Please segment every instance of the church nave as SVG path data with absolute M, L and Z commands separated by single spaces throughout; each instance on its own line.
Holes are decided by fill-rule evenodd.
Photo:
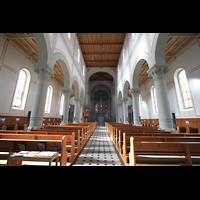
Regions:
M 118 153 L 115 149 L 111 140 L 104 126 L 97 126 L 97 127 L 93 134 L 90 138 L 81 152 L 72 163 L 72 166 L 125 166 L 124 162 L 123 162 Z

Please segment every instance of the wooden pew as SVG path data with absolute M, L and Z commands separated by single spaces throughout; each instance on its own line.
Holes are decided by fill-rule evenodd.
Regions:
M 37 147 L 38 142 L 46 143 L 45 144 L 45 150 L 50 151 L 54 150 L 53 149 L 53 147 L 61 148 L 60 154 L 61 152 L 60 162 L 60 166 L 66 166 L 67 162 L 66 145 L 66 136 L 62 136 L 56 135 L 53 136 L 49 135 L 44 135 L 24 134 L 0 134 L 0 151 L 3 152 L 8 152 L 8 154 L 6 154 L 0 155 L 1 158 L 6 159 L 15 152 L 17 152 L 19 151 L 18 146 L 18 144 L 22 143 L 25 145 L 26 149 L 26 151 L 38 151 L 38 145 Z
M 75 151 L 77 153 L 79 152 L 81 148 L 80 135 L 80 130 L 77 131 L 79 132 L 48 132 L 44 132 L 40 130 L 41 131 L 7 131 L 0 131 L 0 136 L 1 134 L 1 132 L 3 132 L 3 134 L 8 134 L 12 133 L 21 134 L 27 134 L 32 135 L 36 134 L 36 138 L 38 134 L 47 135 L 55 135 L 55 136 L 59 135 L 63 136 L 65 135 L 67 139 L 66 140 L 66 149 L 72 153 L 68 153 L 68 155 L 69 161 L 73 160 L 75 155 Z M 69 142 L 69 137 L 72 137 L 71 142 Z M 75 146 L 76 144 L 76 148 Z M 45 139 L 45 136 L 44 137 Z
M 183 163 L 186 165 L 192 165 L 192 162 L 191 155 L 200 155 L 200 137 L 167 137 L 163 136 L 157 137 L 147 137 L 135 136 L 133 137 L 127 136 L 124 132 L 123 137 L 124 137 L 123 141 L 125 141 L 123 145 L 123 158 L 127 165 L 135 166 L 137 161 L 141 163 Z M 182 156 L 186 158 L 170 158 L 169 157 L 169 156 Z M 163 157 L 161 158 L 155 157 L 159 155 Z M 199 164 L 200 163 L 200 159 L 198 159 Z M 128 161 L 129 158 L 129 163 Z
M 122 151 L 123 137 L 123 133 L 126 133 L 127 135 L 134 136 L 148 136 L 152 137 L 159 136 L 169 136 L 173 135 L 168 132 L 163 132 L 165 131 L 159 132 L 161 131 L 157 132 L 142 132 L 124 131 L 122 132 L 120 129 L 119 134 L 115 143 L 115 145 L 121 155 Z

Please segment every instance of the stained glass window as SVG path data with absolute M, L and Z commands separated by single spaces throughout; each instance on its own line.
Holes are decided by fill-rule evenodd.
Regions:
M 95 103 L 95 113 L 98 113 L 98 103 Z
M 100 105 L 100 112 L 103 112 L 103 106 L 101 102 Z

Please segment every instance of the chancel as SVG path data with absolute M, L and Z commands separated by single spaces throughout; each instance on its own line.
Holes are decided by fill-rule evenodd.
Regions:
M 0 161 L 0 165 L 22 165 L 87 166 L 100 166 L 173 165 L 200 165 L 200 107 L 199 103 L 200 97 L 199 93 L 200 85 L 200 33 L 0 33 Z

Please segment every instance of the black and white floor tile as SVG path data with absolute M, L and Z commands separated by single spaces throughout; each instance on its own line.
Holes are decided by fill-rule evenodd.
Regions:
M 79 155 L 76 159 L 72 166 L 121 166 L 125 165 L 121 162 L 123 162 L 120 158 L 114 147 L 110 138 L 104 126 L 97 126 L 97 127 L 95 131 L 91 136 L 87 143 Z

